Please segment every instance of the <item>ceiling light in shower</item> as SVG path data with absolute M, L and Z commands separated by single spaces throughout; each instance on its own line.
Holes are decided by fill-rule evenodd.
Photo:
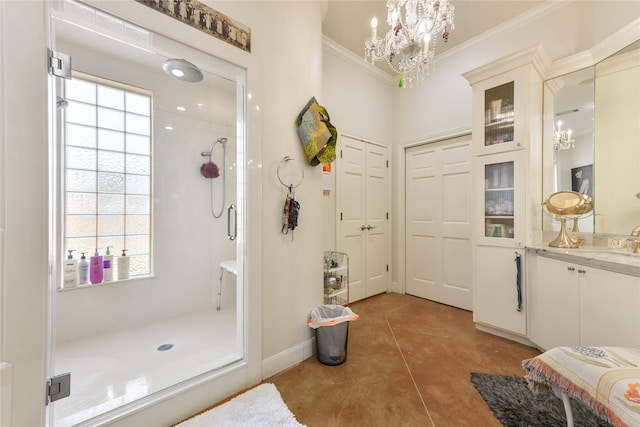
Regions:
M 191 82 L 200 82 L 203 78 L 203 73 L 197 66 L 183 59 L 179 59 L 173 58 L 174 59 L 169 59 L 164 62 L 162 68 L 168 74 L 182 81 Z

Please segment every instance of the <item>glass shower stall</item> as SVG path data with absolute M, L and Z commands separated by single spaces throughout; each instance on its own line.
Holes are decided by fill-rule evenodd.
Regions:
M 51 44 L 50 110 L 51 224 L 50 254 L 52 259 L 50 376 L 58 378 L 69 396 L 49 402 L 48 426 L 90 425 L 114 410 L 140 403 L 174 387 L 241 362 L 246 358 L 244 258 L 245 154 L 246 70 L 81 3 L 64 1 L 52 3 L 50 18 Z

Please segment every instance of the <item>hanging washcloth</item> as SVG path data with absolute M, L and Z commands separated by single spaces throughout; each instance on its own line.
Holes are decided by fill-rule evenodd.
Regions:
M 217 178 L 219 175 L 219 170 L 217 166 L 212 162 L 210 161 L 201 165 L 200 171 L 201 175 L 205 177 L 206 178 Z

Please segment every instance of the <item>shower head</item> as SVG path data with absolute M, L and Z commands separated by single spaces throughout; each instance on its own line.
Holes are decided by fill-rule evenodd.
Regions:
M 203 152 L 201 152 L 201 156 L 204 157 L 211 157 L 213 152 L 213 150 L 218 143 L 222 144 L 224 148 L 228 140 L 226 137 L 221 137 L 212 143 L 212 144 L 209 151 Z
M 200 82 L 203 78 L 203 74 L 197 66 L 183 59 L 172 58 L 165 61 L 162 66 L 163 70 L 168 74 L 182 81 L 189 82 Z

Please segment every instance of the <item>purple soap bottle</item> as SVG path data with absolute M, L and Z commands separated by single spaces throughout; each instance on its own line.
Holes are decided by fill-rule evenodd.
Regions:
M 90 259 L 90 281 L 92 284 L 103 283 L 104 269 L 103 258 L 98 252 L 98 248 L 96 248 L 95 253 Z

